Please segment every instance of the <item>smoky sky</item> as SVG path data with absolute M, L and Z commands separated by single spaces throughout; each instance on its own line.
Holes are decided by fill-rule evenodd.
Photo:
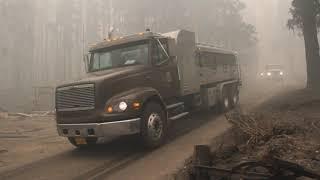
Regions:
M 291 66 L 292 70 L 304 77 L 305 71 L 305 63 L 303 38 L 298 36 L 298 33 L 291 32 L 286 26 L 288 18 L 290 17 L 289 10 L 292 0 L 241 0 L 246 4 L 247 8 L 244 12 L 244 16 L 247 21 L 255 25 L 256 29 L 257 29 L 259 42 L 258 45 L 258 56 L 260 64 L 260 68 L 263 68 L 265 65 L 270 63 L 275 64 L 282 64 L 286 66 Z

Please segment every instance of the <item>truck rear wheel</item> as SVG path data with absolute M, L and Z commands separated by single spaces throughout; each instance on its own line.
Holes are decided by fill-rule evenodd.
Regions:
M 230 108 L 231 103 L 230 102 L 230 94 L 228 88 L 223 88 L 222 93 L 222 99 L 220 103 L 220 106 L 221 112 L 227 112 Z
M 233 88 L 230 99 L 231 104 L 231 108 L 235 108 L 239 103 L 239 91 L 235 88 Z
M 74 146 L 78 148 L 84 148 L 93 146 L 97 144 L 97 140 L 99 139 L 96 138 L 85 138 L 87 144 L 80 144 L 82 145 L 77 144 L 75 138 L 71 137 L 68 138 L 68 139 L 70 143 Z
M 164 110 L 163 110 L 162 106 L 157 103 L 152 102 L 147 104 L 143 112 L 141 126 L 141 134 L 144 145 L 149 148 L 155 148 L 159 146 L 164 143 L 167 131 L 167 117 Z

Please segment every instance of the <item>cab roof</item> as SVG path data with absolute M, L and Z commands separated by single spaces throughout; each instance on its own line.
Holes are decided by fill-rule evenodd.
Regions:
M 110 47 L 117 45 L 120 45 L 128 43 L 146 40 L 153 38 L 174 38 L 181 30 L 177 31 L 163 34 L 151 32 L 149 31 L 139 33 L 125 36 L 111 39 L 105 39 L 104 41 L 93 44 L 89 47 L 89 51 L 94 51 Z M 223 54 L 237 55 L 237 52 L 228 50 L 214 46 L 215 45 L 201 43 L 197 43 L 196 46 L 199 51 L 208 52 L 218 53 Z
M 162 35 L 157 33 L 151 32 L 143 32 L 135 34 L 126 36 L 110 39 L 105 39 L 104 41 L 93 44 L 89 47 L 89 51 L 93 51 L 106 48 L 117 45 L 125 44 L 127 43 L 141 41 L 146 40 L 157 37 L 160 38 L 164 38 L 166 37 Z

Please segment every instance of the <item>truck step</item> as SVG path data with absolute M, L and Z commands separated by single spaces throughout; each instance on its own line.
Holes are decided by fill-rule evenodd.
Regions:
M 171 121 L 177 120 L 188 115 L 190 113 L 188 112 L 184 112 L 182 113 L 177 115 L 169 118 L 170 122 Z
M 182 102 L 174 104 L 173 104 L 166 107 L 167 109 L 167 110 L 179 107 L 179 106 L 183 106 L 185 104 Z

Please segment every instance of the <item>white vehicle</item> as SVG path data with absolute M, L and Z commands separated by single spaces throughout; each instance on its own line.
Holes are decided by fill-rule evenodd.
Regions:
M 274 64 L 269 64 L 268 66 L 267 64 L 264 71 L 259 74 L 260 78 L 268 80 L 279 81 L 283 81 L 286 74 L 282 65 Z

